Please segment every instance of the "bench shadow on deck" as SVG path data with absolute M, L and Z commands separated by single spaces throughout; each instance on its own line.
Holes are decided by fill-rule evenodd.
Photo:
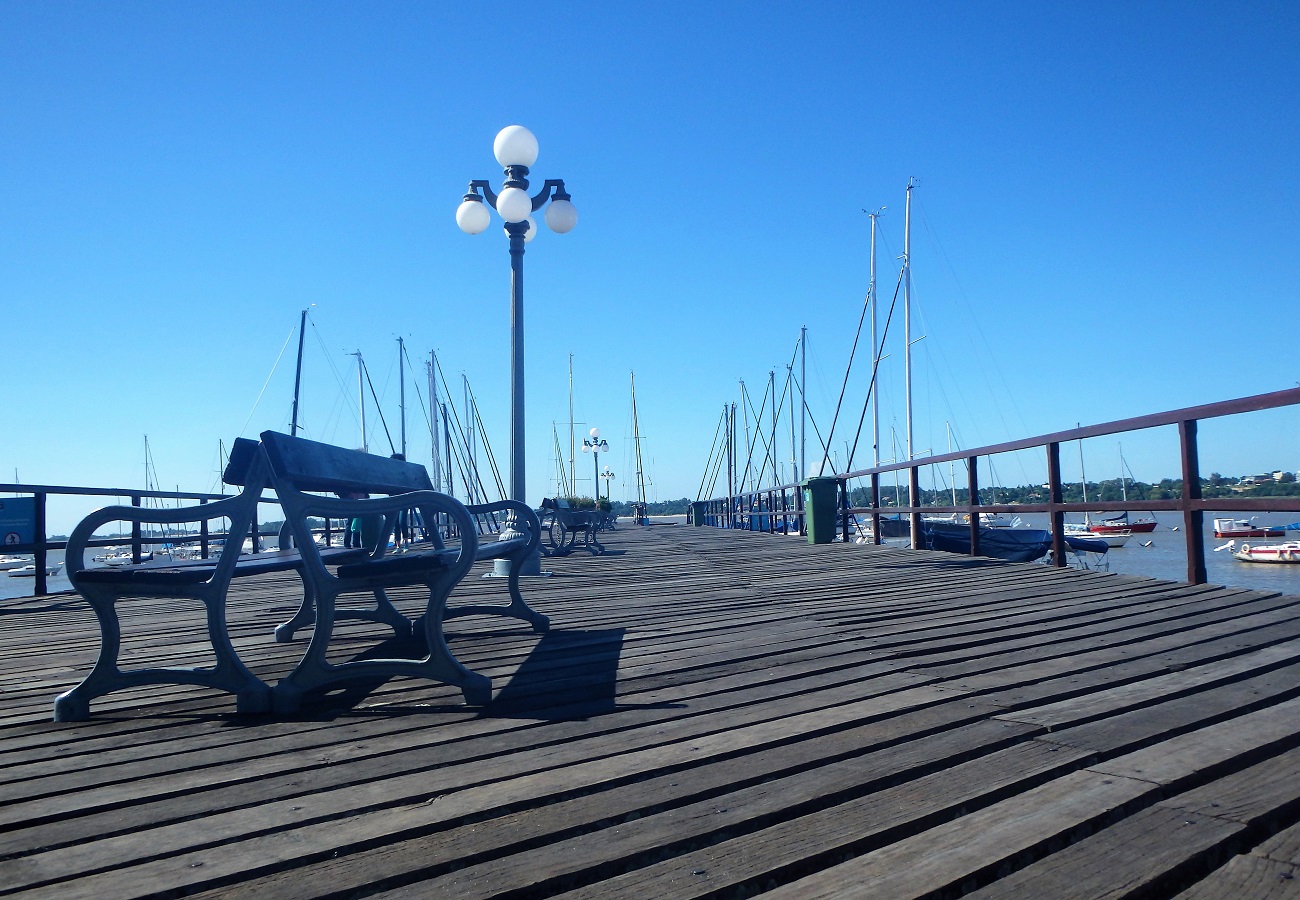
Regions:
M 364 682 L 310 697 L 293 717 L 236 716 L 229 696 L 183 687 L 123 692 L 98 700 L 87 723 L 49 722 L 51 702 L 94 661 L 98 633 L 86 604 L 65 596 L 0 601 L 0 892 L 21 896 L 398 897 L 644 897 L 771 896 L 1172 897 L 1300 896 L 1300 854 L 1300 597 L 857 545 L 810 546 L 792 538 L 662 525 L 608 534 L 609 554 L 548 559 L 555 577 L 528 580 L 526 598 L 553 623 L 544 636 L 517 622 L 471 617 L 448 622 L 447 641 L 463 664 L 492 676 L 499 690 L 486 708 L 465 707 L 457 689 L 416 679 Z M 230 594 L 231 638 L 251 669 L 270 682 L 293 667 L 303 643 L 275 644 L 270 631 L 299 595 L 294 574 L 246 580 Z M 122 604 L 126 650 L 182 665 L 201 642 L 201 615 L 154 601 Z M 413 651 L 362 622 L 338 629 L 339 658 Z M 452 600 L 502 593 L 500 579 L 468 578 Z M 407 609 L 419 601 L 414 593 L 393 597 Z

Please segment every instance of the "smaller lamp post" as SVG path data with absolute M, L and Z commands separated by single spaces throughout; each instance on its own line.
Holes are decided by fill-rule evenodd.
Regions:
M 607 452 L 609 448 L 607 441 L 600 438 L 599 428 L 594 427 L 589 431 L 590 437 L 583 440 L 583 453 L 592 453 L 593 459 L 595 479 L 594 484 L 595 499 L 599 500 L 599 480 L 600 476 L 598 458 L 601 451 Z
M 607 501 L 610 499 L 610 483 L 615 476 L 615 473 L 606 465 L 600 473 L 600 478 L 605 480 L 605 497 Z

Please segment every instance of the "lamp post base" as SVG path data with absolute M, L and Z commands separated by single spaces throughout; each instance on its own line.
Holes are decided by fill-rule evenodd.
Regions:
M 552 571 L 542 571 L 541 566 L 541 553 L 535 552 L 524 560 L 520 572 L 520 576 L 529 576 L 548 577 L 552 575 Z M 493 569 L 482 577 L 510 577 L 512 560 L 498 558 L 493 561 Z

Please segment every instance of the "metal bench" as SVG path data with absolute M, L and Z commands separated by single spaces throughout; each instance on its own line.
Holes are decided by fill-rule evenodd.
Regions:
M 523 502 L 503 501 L 466 507 L 453 497 L 434 491 L 424 466 L 267 431 L 261 435 L 270 484 L 284 509 L 286 524 L 300 552 L 305 601 L 297 616 L 277 630 L 277 638 L 288 640 L 294 628 L 311 621 L 315 628 L 301 663 L 274 687 L 272 705 L 277 712 L 296 711 L 306 691 L 362 679 L 408 676 L 428 678 L 460 687 L 468 704 L 483 705 L 491 700 L 491 680 L 460 665 L 446 645 L 441 625 L 445 619 L 474 614 L 502 615 L 527 621 L 538 633 L 548 631 L 549 620 L 526 605 L 519 590 L 520 567 L 538 546 L 542 530 L 536 514 Z M 421 629 L 428 650 L 422 659 L 366 659 L 331 664 L 326 657 L 335 622 L 343 618 L 366 618 L 391 624 L 399 637 Z M 362 556 L 330 569 L 311 532 L 311 516 L 334 518 L 371 516 L 381 518 L 377 545 Z M 448 608 L 448 596 L 477 560 L 510 559 L 509 605 L 477 604 Z M 387 545 L 401 511 L 416 509 L 427 525 L 446 521 L 459 543 L 445 544 L 441 527 L 429 528 L 429 543 L 412 545 L 400 553 L 389 553 Z M 412 624 L 391 604 L 387 589 L 419 585 L 429 590 L 423 614 Z M 485 516 L 510 515 L 518 531 L 502 540 L 481 540 Z M 339 609 L 338 597 L 353 593 L 374 595 L 378 606 L 369 610 Z M 386 495 L 369 499 L 340 499 L 320 492 Z
M 547 544 L 543 549 L 547 556 L 565 556 L 573 552 L 581 538 L 583 547 L 594 555 L 604 552 L 605 548 L 596 537 L 601 514 L 594 510 L 574 510 L 567 500 L 562 498 L 545 498 L 542 503 L 542 509 L 546 517 Z
M 110 506 L 90 514 L 75 527 L 66 544 L 66 570 L 72 585 L 91 606 L 99 622 L 101 644 L 98 659 L 80 684 L 55 698 L 55 721 L 79 721 L 88 718 L 90 700 L 122 688 L 158 684 L 188 684 L 205 686 L 235 694 L 238 712 L 267 712 L 271 707 L 271 689 L 242 663 L 229 640 L 224 605 L 232 578 L 290 570 L 300 564 L 298 554 L 291 552 L 241 554 L 243 542 L 255 526 L 258 501 L 268 482 L 268 469 L 254 441 L 237 441 L 222 480 L 243 487 L 238 495 L 210 503 L 174 509 Z M 124 670 L 118 666 L 122 633 L 116 604 L 131 598 L 160 598 L 197 601 L 205 606 L 208 637 L 217 661 L 213 667 L 149 667 Z M 162 526 L 204 522 L 222 518 L 230 520 L 225 539 L 215 558 L 188 560 L 156 560 L 117 567 L 87 567 L 85 552 L 96 531 L 107 523 L 123 522 Z

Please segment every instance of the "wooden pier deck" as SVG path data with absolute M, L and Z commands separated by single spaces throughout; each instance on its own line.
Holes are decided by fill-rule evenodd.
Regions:
M 692 897 L 770 895 L 778 897 L 1300 897 L 1300 598 L 868 546 L 811 546 L 792 538 L 661 525 L 609 534 L 607 555 L 545 560 L 555 577 L 528 581 L 527 596 L 555 627 L 543 637 L 510 620 L 464 619 L 448 623 L 449 640 L 462 662 L 493 677 L 498 694 L 489 709 L 466 709 L 455 690 L 414 680 L 365 685 L 316 700 L 293 719 L 235 717 L 229 698 L 190 688 L 155 689 L 98 700 L 87 723 L 51 723 L 51 701 L 92 663 L 99 642 L 89 607 L 69 594 L 0 602 L 0 895 L 127 899 L 133 897 Z M 290 668 L 303 644 L 275 645 L 270 629 L 294 610 L 300 584 L 291 576 L 238 584 L 229 610 L 234 640 L 251 667 L 270 681 Z M 128 655 L 183 660 L 200 639 L 201 615 L 151 602 L 123 604 Z M 383 632 L 362 624 L 345 631 L 351 653 L 373 645 Z M 502 591 L 500 581 L 476 578 L 459 594 Z

